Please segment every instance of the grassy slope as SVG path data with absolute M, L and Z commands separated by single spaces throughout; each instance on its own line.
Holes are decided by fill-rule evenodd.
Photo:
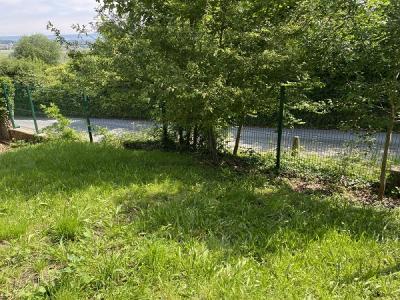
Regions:
M 399 212 L 377 209 L 356 207 L 335 196 L 297 194 L 284 186 L 275 186 L 260 178 L 236 175 L 203 166 L 186 155 L 155 152 L 131 152 L 98 145 L 78 144 L 47 144 L 0 155 L 0 296 L 39 298 L 49 296 L 59 299 L 82 299 L 97 296 L 107 299 L 158 298 L 168 299 L 185 298 L 302 298 L 306 297 L 333 298 L 400 297 L 400 272 Z

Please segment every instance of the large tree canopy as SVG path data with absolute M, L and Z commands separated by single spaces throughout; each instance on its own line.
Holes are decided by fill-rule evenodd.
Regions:
M 215 151 L 217 129 L 229 125 L 240 125 L 247 116 L 273 109 L 275 105 L 275 95 L 280 85 L 288 83 L 306 81 L 308 77 L 299 43 L 296 39 L 297 24 L 290 21 L 296 9 L 296 1 L 268 1 L 268 5 L 263 1 L 245 1 L 207 0 L 187 1 L 182 0 L 164 1 L 153 1 L 133 0 L 131 1 L 104 1 L 100 10 L 102 18 L 99 28 L 103 38 L 95 45 L 94 52 L 101 56 L 105 67 L 113 74 L 114 86 L 124 87 L 144 102 L 148 102 L 157 118 L 187 135 L 200 133 L 209 146 L 210 150 Z
M 40 34 L 34 34 L 36 35 L 26 36 L 22 37 L 15 46 L 13 55 L 17 58 L 23 58 L 35 60 L 40 60 L 48 64 L 55 64 L 59 62 L 62 54 L 61 47 L 57 42 L 49 39 L 44 35 Z
M 359 1 L 343 0 L 334 2 L 325 0 L 305 1 L 303 5 L 303 16 L 307 16 L 306 28 L 304 36 L 308 42 L 308 56 L 315 62 L 320 62 L 320 66 L 314 70 L 332 89 L 327 91 L 329 96 L 336 95 L 335 107 L 347 112 L 347 121 L 351 122 L 353 126 L 359 124 L 363 127 L 369 126 L 375 129 L 386 129 L 387 133 L 382 162 L 380 197 L 382 199 L 385 188 L 388 155 L 392 133 L 399 115 L 400 109 L 400 51 L 398 46 L 400 42 L 399 30 L 400 26 L 400 5 L 398 1 L 381 0 Z

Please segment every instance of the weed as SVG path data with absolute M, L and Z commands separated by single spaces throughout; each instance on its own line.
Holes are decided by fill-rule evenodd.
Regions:
M 76 131 L 70 127 L 71 121 L 67 118 L 62 115 L 59 108 L 54 104 L 52 103 L 47 107 L 42 104 L 41 108 L 47 116 L 51 119 L 55 119 L 57 121 L 51 126 L 47 127 L 43 130 L 44 132 L 50 140 L 78 141 L 82 140 L 81 134 Z

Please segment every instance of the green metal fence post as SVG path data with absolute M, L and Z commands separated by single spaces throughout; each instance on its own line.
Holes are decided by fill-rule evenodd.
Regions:
M 4 95 L 6 108 L 8 112 L 11 123 L 14 129 L 17 128 L 16 123 L 15 125 L 14 113 L 12 105 L 11 105 L 8 93 L 8 88 L 7 84 L 3 82 L 2 86 Z
M 28 97 L 30 104 L 32 115 L 32 116 L 34 123 L 36 133 L 39 134 L 39 130 L 37 122 L 36 114 L 35 110 L 31 93 L 29 86 L 27 86 L 26 89 Z
M 281 86 L 280 91 L 279 103 L 278 124 L 278 132 L 277 149 L 276 166 L 276 170 L 279 172 L 281 169 L 281 162 L 282 142 L 283 130 L 284 112 L 284 108 L 286 95 L 286 91 L 285 86 Z
M 90 142 L 91 143 L 93 143 L 93 139 L 92 128 L 90 118 L 89 105 L 89 101 L 87 96 L 85 92 L 83 94 L 83 100 L 84 108 L 86 116 L 87 126 Z

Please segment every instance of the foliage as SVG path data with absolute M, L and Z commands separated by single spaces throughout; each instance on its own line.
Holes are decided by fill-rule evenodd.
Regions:
M 121 139 L 122 145 L 125 149 L 136 150 L 177 150 L 176 144 L 172 143 L 166 147 L 166 145 L 163 145 L 161 135 L 156 131 L 145 131 L 143 132 L 130 134 L 122 137 Z
M 43 83 L 45 80 L 44 71 L 45 73 L 46 66 L 43 62 L 39 61 L 34 61 L 26 59 L 5 58 L 1 59 L 0 57 L 0 76 L 10 78 L 12 81 L 30 85 Z
M 13 149 L 28 147 L 35 143 L 36 142 L 41 142 L 40 138 L 36 137 L 37 140 L 32 142 L 30 142 L 22 140 L 12 140 L 10 144 L 10 147 Z
M 7 90 L 7 96 L 8 96 L 10 101 L 11 101 L 13 97 L 15 92 L 15 88 L 11 78 L 10 78 L 6 76 L 0 76 L 0 98 L 5 99 L 5 96 L 3 87 L 6 86 Z
M 13 98 L 15 91 L 14 86 L 10 78 L 4 76 L 0 76 L 0 122 L 2 122 L 6 116 L 8 112 L 7 107 L 10 106 L 9 109 L 13 109 Z M 5 92 L 7 92 L 7 97 L 8 101 L 7 102 Z
M 314 74 L 324 82 L 325 88 L 313 91 L 312 98 L 331 102 L 329 109 L 333 118 L 340 119 L 345 126 L 353 128 L 361 127 L 379 130 L 386 129 L 390 103 L 385 98 L 395 89 L 399 67 L 396 63 L 399 56 L 397 47 L 399 37 L 396 31 L 396 25 L 399 7 L 396 1 L 377 0 L 373 1 L 334 1 L 320 0 L 316 1 L 303 1 L 299 13 L 305 26 L 302 36 L 304 48 L 309 61 L 313 66 Z
M 13 100 L 14 91 L 14 87 L 11 81 L 8 77 L 0 76 L 0 135 L 2 139 L 9 139 L 8 128 L 9 113 L 14 109 Z
M 55 41 L 51 40 L 44 35 L 40 34 L 34 34 L 36 35 L 26 36 L 22 37 L 16 44 L 14 49 L 13 56 L 19 59 L 39 60 L 47 64 L 55 64 L 59 63 L 61 58 L 62 52 L 61 46 Z
M 62 115 L 59 108 L 55 104 L 51 103 L 49 107 L 42 106 L 44 113 L 50 118 L 55 120 L 55 122 L 51 127 L 46 127 L 43 131 L 51 141 L 52 140 L 80 141 L 82 138 L 80 134 L 70 127 L 71 121 L 67 118 Z
M 301 59 L 301 52 L 292 34 L 296 28 L 284 21 L 289 19 L 295 5 L 293 1 L 288 1 L 282 6 L 280 1 L 275 1 L 267 7 L 246 1 L 196 1 L 189 4 L 184 1 L 156 1 L 151 5 L 146 1 L 133 1 L 129 2 L 105 1 L 100 10 L 103 18 L 98 28 L 102 36 L 95 44 L 90 54 L 76 55 L 73 64 L 75 70 L 95 86 L 108 87 L 112 95 L 116 95 L 117 99 L 111 98 L 107 103 L 111 106 L 119 97 L 118 105 L 125 107 L 129 102 L 152 110 L 152 117 L 164 125 L 164 136 L 168 132 L 167 127 L 176 132 L 180 141 L 194 137 L 193 147 L 201 146 L 202 141 L 214 153 L 217 147 L 217 131 L 229 125 L 238 125 L 249 115 L 272 111 L 275 105 L 275 98 L 279 85 L 289 82 L 305 84 L 309 79 Z M 92 64 L 89 71 L 93 73 L 93 66 L 97 67 L 94 74 L 88 74 L 88 68 L 85 62 L 88 58 L 98 63 Z

